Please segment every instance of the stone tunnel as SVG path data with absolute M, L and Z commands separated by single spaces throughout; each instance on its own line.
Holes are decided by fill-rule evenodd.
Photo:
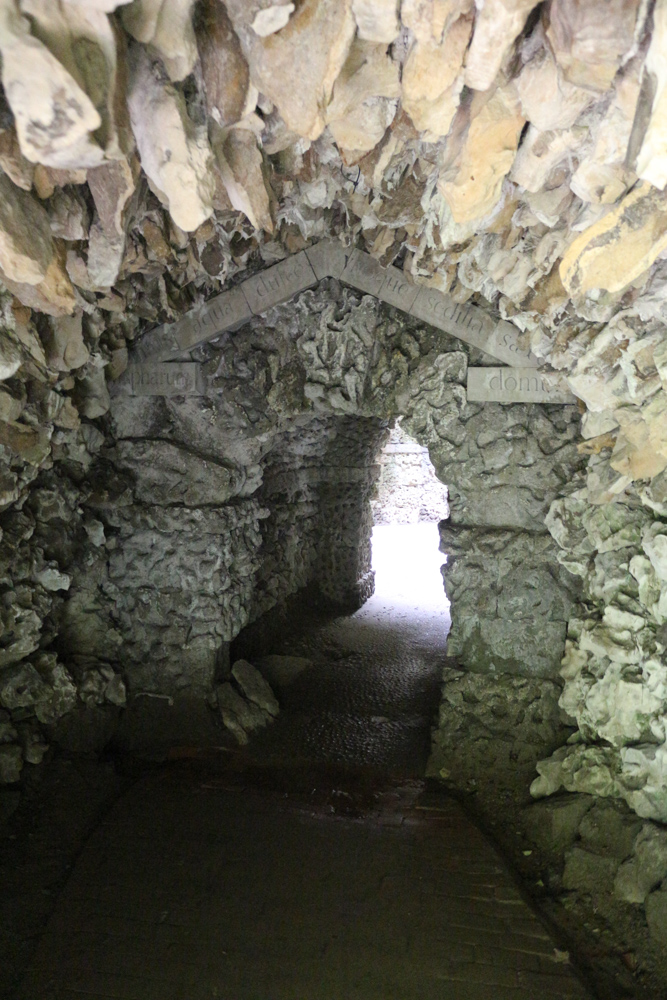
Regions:
M 0 0 L 0 905 L 0 1000 L 331 1000 L 667 999 L 667 0 L 46 0 Z M 400 481 L 400 498 L 387 501 L 382 471 L 393 446 L 428 470 Z M 401 523 L 401 504 L 439 533 L 422 565 L 419 530 Z M 378 527 L 397 527 L 378 562 Z M 396 592 L 375 576 L 393 567 Z

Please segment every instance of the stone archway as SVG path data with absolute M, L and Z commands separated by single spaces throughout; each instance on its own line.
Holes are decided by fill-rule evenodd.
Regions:
M 189 687 L 204 692 L 210 685 L 222 650 L 246 624 L 301 587 L 319 585 L 330 596 L 358 603 L 368 594 L 370 516 L 367 510 L 375 456 L 387 423 L 400 415 L 411 435 L 427 448 L 440 479 L 450 485 L 452 513 L 442 539 L 451 556 L 448 580 L 453 622 L 449 649 L 467 669 L 555 677 L 564 645 L 566 624 L 577 598 L 572 579 L 560 566 L 543 520 L 551 504 L 581 462 L 575 447 L 579 413 L 572 405 L 478 402 L 465 391 L 469 366 L 484 358 L 479 349 L 430 324 L 349 289 L 336 279 L 329 278 L 244 324 L 234 334 L 197 347 L 189 370 L 197 375 L 190 391 L 177 393 L 175 381 L 163 395 L 162 376 L 132 389 L 132 372 L 114 388 L 110 427 L 114 442 L 98 461 L 99 496 L 91 498 L 91 510 L 117 542 L 109 562 L 93 563 L 75 583 L 67 608 L 62 643 L 88 667 L 100 659 L 123 671 L 131 689 L 167 693 Z M 178 368 L 178 363 L 150 362 L 154 369 Z

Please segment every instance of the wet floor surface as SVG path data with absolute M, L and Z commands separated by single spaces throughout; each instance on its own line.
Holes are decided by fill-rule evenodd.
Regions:
M 441 791 L 427 789 L 422 779 L 438 697 L 445 620 L 401 618 L 381 594 L 353 618 L 314 620 L 300 639 L 294 637 L 273 651 L 311 657 L 314 664 L 281 692 L 282 715 L 245 748 L 177 748 L 165 764 L 142 775 L 116 804 L 89 839 L 59 899 L 19 994 L 20 1000 L 436 1000 L 551 1000 L 588 997 L 560 948 L 523 899 L 503 861 L 456 801 Z

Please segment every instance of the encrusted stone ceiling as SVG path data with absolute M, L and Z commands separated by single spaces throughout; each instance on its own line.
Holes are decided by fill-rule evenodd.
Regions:
M 127 347 L 144 327 L 170 321 L 250 268 L 256 270 L 328 234 L 368 251 L 386 265 L 395 261 L 414 281 L 434 285 L 458 301 L 484 300 L 530 335 L 533 351 L 543 363 L 563 372 L 589 412 L 583 429 L 604 464 L 588 491 L 596 503 L 619 495 L 632 480 L 648 481 L 667 467 L 667 348 L 662 333 L 667 232 L 667 3 L 625 0 L 607 2 L 499 0 L 478 5 L 460 0 L 306 0 L 294 4 L 254 0 L 5 0 L 0 4 L 3 96 L 0 142 L 0 265 L 7 290 L 2 373 L 31 376 L 47 388 L 49 415 L 26 413 L 20 400 L 3 395 L 4 439 L 12 450 L 46 457 L 53 423 L 75 430 L 79 416 L 98 417 L 106 405 L 105 380 L 121 373 Z

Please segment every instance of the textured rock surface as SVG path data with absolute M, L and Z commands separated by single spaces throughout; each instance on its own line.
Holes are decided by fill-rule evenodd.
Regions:
M 68 704 L 70 684 L 88 698 L 122 701 L 121 680 L 129 691 L 212 687 L 226 642 L 282 595 L 314 583 L 335 598 L 357 603 L 371 588 L 367 543 L 374 457 L 389 423 L 400 414 L 452 490 L 448 584 L 455 598 L 451 649 L 475 667 L 553 674 L 567 627 L 562 708 L 578 726 L 578 738 L 544 766 L 536 791 L 566 788 L 623 798 L 645 817 L 667 818 L 665 718 L 667 455 L 665 128 L 665 5 L 619 0 L 603 5 L 570 0 L 470 3 L 306 0 L 298 5 L 177 0 L 53 4 L 24 0 L 1 5 L 0 186 L 1 335 L 0 339 L 1 669 L 28 664 Z M 408 323 L 333 284 L 238 330 L 196 355 L 206 371 L 202 396 L 120 401 L 120 379 L 138 340 L 168 343 L 167 325 L 268 265 L 303 250 L 325 235 L 405 271 L 408 288 L 425 284 L 518 326 L 544 371 L 557 370 L 581 402 L 583 436 L 579 437 L 577 410 L 471 404 L 464 395 L 465 367 L 489 361 L 423 324 Z M 56 653 L 69 681 L 39 668 L 38 657 Z

